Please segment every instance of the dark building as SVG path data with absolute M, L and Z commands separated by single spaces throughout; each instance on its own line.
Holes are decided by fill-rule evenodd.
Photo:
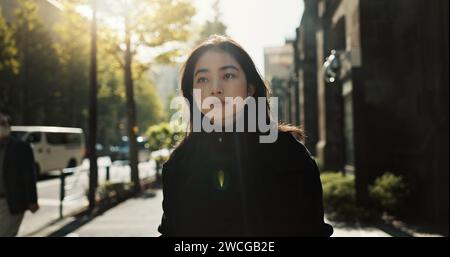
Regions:
M 304 125 L 308 137 L 306 143 L 326 170 L 342 170 L 355 173 L 358 199 L 360 203 L 368 203 L 368 187 L 378 176 L 387 171 L 402 175 L 412 184 L 414 201 L 410 204 L 411 216 L 415 221 L 440 225 L 448 235 L 449 177 L 448 152 L 448 96 L 448 62 L 448 0 L 425 1 L 421 0 L 304 0 L 305 10 L 298 29 L 295 44 L 295 61 L 300 103 L 298 109 L 300 123 Z M 333 49 L 340 63 L 335 82 L 326 81 L 324 75 L 324 61 Z
M 294 47 L 296 56 L 295 61 L 295 67 L 297 82 L 299 105 L 299 122 L 304 128 L 307 133 L 305 141 L 306 145 L 313 155 L 316 155 L 316 146 L 318 142 L 318 124 L 317 69 L 317 61 L 316 38 L 315 33 L 318 25 L 317 8 L 316 1 L 305 1 L 305 11 L 301 20 L 301 24 L 296 31 L 297 38 L 294 42 Z

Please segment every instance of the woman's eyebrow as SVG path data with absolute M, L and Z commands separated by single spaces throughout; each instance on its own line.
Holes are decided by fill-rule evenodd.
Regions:
M 233 69 L 237 71 L 239 71 L 239 70 L 236 66 L 232 65 L 227 65 L 222 67 L 221 66 L 220 70 Z
M 236 66 L 232 65 L 224 65 L 226 66 L 222 66 L 219 70 L 233 69 L 237 71 L 239 71 L 239 70 Z M 206 68 L 202 68 L 198 69 L 194 74 L 194 78 L 198 73 L 206 72 L 205 73 L 210 71 Z
M 195 72 L 194 77 L 199 73 L 204 72 L 209 72 L 209 70 L 205 68 L 200 68 L 202 69 L 199 69 Z

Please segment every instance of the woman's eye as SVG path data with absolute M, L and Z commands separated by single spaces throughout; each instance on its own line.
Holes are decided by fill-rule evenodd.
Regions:
M 208 79 L 204 77 L 201 77 L 197 79 L 197 83 L 204 83 L 208 82 Z
M 228 79 L 232 79 L 235 78 L 235 75 L 231 73 L 226 73 L 228 74 L 225 74 L 224 78 L 228 80 Z

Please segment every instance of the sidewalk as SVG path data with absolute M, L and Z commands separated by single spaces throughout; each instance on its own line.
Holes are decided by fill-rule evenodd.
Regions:
M 162 215 L 162 190 L 148 190 L 137 197 L 131 198 L 107 210 L 102 214 L 92 217 L 83 216 L 82 218 L 70 217 L 66 217 L 62 220 L 58 221 L 44 229 L 33 235 L 39 237 L 131 237 L 156 237 L 160 236 L 157 228 L 160 223 Z
M 326 220 L 327 223 L 333 226 L 334 232 L 332 236 L 333 237 L 392 237 L 391 235 L 385 232 L 384 231 L 374 227 L 364 227 L 356 225 L 352 226 L 350 226 L 346 224 L 342 224 L 334 222 L 330 222 L 329 220 Z
M 97 217 L 87 224 L 74 231 L 66 236 L 92 237 L 157 237 L 161 235 L 157 230 L 161 220 L 162 214 L 162 208 L 161 204 L 162 200 L 162 190 L 157 190 L 153 191 L 146 191 L 141 196 L 134 198 L 128 200 L 107 211 L 102 215 Z
M 157 228 L 160 223 L 162 213 L 162 209 L 161 205 L 163 196 L 161 190 L 148 190 L 138 197 L 129 199 L 106 211 L 102 214 L 98 216 L 81 220 L 73 217 L 67 218 L 50 226 L 34 236 L 58 236 L 81 237 L 156 237 L 160 235 Z M 373 227 L 349 226 L 345 224 L 334 223 L 327 220 L 327 223 L 332 224 L 334 228 L 334 232 L 333 237 L 390 237 L 391 235 L 381 229 Z

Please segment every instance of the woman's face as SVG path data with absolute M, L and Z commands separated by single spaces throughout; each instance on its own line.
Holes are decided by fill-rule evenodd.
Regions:
M 199 59 L 196 64 L 194 69 L 193 84 L 193 89 L 200 89 L 200 95 L 194 94 L 194 99 L 201 112 L 213 120 L 216 115 L 221 115 L 222 119 L 222 124 L 227 123 L 230 119 L 233 120 L 230 112 L 225 113 L 225 108 L 231 104 L 230 98 L 241 98 L 244 100 L 249 96 L 253 95 L 255 90 L 253 85 L 248 85 L 246 76 L 240 64 L 229 54 L 223 51 L 214 49 L 206 51 Z M 218 97 L 215 105 L 211 105 L 205 106 L 203 103 L 202 108 L 198 104 L 206 101 L 207 97 Z M 232 114 L 239 112 L 241 107 L 234 105 Z M 209 100 L 215 99 L 211 98 Z

